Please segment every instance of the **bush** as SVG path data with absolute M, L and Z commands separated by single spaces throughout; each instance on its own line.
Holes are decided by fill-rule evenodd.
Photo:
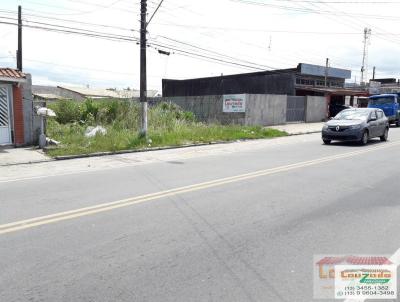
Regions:
M 136 129 L 140 121 L 140 104 L 135 102 L 113 100 L 109 101 L 97 102 L 91 99 L 87 99 L 84 103 L 79 103 L 67 100 L 62 100 L 49 106 L 56 112 L 57 116 L 56 120 L 61 124 L 65 124 L 77 122 L 85 123 L 89 125 L 97 124 L 108 125 L 113 125 L 118 128 L 127 129 Z M 183 111 L 178 105 L 168 102 L 162 102 L 157 105 L 149 108 L 149 125 L 155 128 L 166 128 L 172 130 L 180 123 L 195 123 L 195 115 L 191 112 Z
M 82 120 L 87 122 L 88 121 L 92 121 L 92 120 L 96 121 L 99 110 L 99 103 L 95 102 L 91 99 L 87 99 L 84 104 L 81 119 Z
M 66 100 L 61 100 L 56 103 L 48 107 L 50 107 L 54 110 L 57 116 L 56 119 L 58 123 L 64 124 L 76 122 L 81 120 L 82 110 L 80 105 L 79 104 L 72 101 Z

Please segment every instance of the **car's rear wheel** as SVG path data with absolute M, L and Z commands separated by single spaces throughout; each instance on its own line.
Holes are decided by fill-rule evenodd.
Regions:
M 387 141 L 388 137 L 388 132 L 389 132 L 388 128 L 385 128 L 385 131 L 383 135 L 381 137 L 380 135 L 380 140 L 383 141 Z
M 361 139 L 360 142 L 361 145 L 366 145 L 368 143 L 369 137 L 368 131 L 364 131 Z
M 323 143 L 327 145 L 331 144 L 331 140 L 327 139 L 323 139 Z

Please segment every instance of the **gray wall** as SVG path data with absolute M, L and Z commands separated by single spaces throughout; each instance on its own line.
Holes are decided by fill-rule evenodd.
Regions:
M 253 94 L 246 94 L 246 113 L 223 113 L 223 97 L 220 95 L 208 96 L 168 97 L 160 99 L 160 101 L 169 101 L 178 105 L 184 110 L 193 112 L 199 121 L 210 123 L 215 122 L 223 124 L 232 124 L 269 126 L 283 124 L 287 123 L 287 99 L 291 96 L 283 95 Z M 327 101 L 325 97 L 315 96 L 307 96 L 305 110 L 303 120 L 307 122 L 320 122 L 327 118 Z
M 326 97 L 318 96 L 307 96 L 306 99 L 306 122 L 320 122 L 326 119 L 327 117 L 327 101 Z
M 217 122 L 223 124 L 259 125 L 265 126 L 283 124 L 286 122 L 286 117 L 287 95 L 282 95 L 247 94 L 246 97 L 246 113 L 223 113 L 223 97 L 219 95 L 215 96 L 172 97 L 163 98 L 163 101 L 169 101 L 178 105 L 184 110 L 193 112 L 199 121 L 211 123 L 212 122 Z
M 245 125 L 256 125 L 269 126 L 273 125 L 284 124 L 286 121 L 287 95 L 270 95 L 256 94 L 258 95 L 251 94 L 253 95 L 247 95 L 246 104 L 246 114 Z
M 40 121 L 34 112 L 34 105 L 32 91 L 32 79 L 30 74 L 26 74 L 26 83 L 22 84 L 23 94 L 23 106 L 24 128 L 24 145 L 32 145 L 37 143 L 39 134 L 40 126 Z
M 163 98 L 164 101 L 170 101 L 178 105 L 186 111 L 190 111 L 194 113 L 196 117 L 199 121 L 211 123 L 214 122 L 218 122 L 222 124 L 245 124 L 246 113 L 222 113 L 223 103 L 223 99 L 220 95 L 218 96 L 203 96 L 183 97 L 179 97 Z

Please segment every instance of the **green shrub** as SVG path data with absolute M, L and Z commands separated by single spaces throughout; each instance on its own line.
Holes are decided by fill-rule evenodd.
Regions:
M 87 99 L 84 103 L 83 110 L 81 118 L 84 121 L 86 121 L 94 119 L 94 121 L 96 121 L 100 106 L 98 102 L 95 102 L 91 99 Z
M 68 100 L 61 100 L 56 103 L 48 107 L 52 108 L 54 110 L 57 116 L 56 117 L 57 122 L 64 124 L 80 121 L 81 119 L 82 111 L 81 107 L 78 103 Z

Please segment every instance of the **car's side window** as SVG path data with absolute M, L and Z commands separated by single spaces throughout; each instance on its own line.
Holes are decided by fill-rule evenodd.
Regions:
M 383 112 L 381 111 L 377 111 L 377 115 L 378 119 L 382 119 L 383 117 Z
M 377 119 L 376 112 L 377 111 L 372 111 L 371 114 L 370 118 L 373 119 L 375 119 L 373 118 Z

